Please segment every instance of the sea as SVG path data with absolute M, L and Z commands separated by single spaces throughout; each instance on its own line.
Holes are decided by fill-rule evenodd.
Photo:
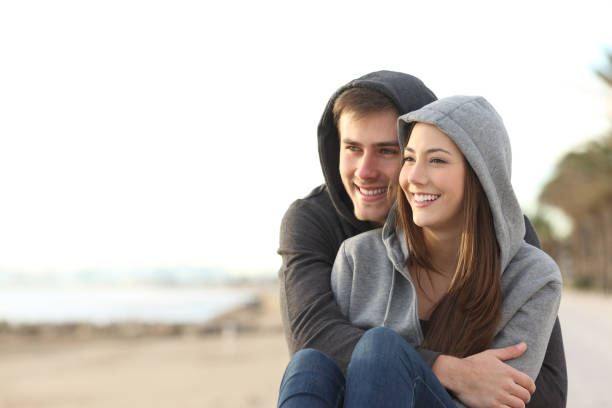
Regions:
M 256 285 L 240 285 L 232 275 L 209 270 L 167 268 L 145 271 L 89 271 L 66 274 L 48 273 L 28 274 L 0 271 L 0 321 L 13 325 L 26 324 L 46 324 L 87 323 L 99 325 L 127 322 L 174 324 L 199 324 L 234 308 L 256 301 Z

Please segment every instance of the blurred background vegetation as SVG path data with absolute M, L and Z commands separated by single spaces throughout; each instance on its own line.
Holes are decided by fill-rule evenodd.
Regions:
M 558 262 L 567 284 L 581 288 L 591 288 L 601 290 L 608 293 L 612 292 L 612 109 L 612 96 L 610 97 L 608 111 L 611 127 L 605 135 L 594 135 L 594 139 L 562 157 L 558 163 L 551 179 L 542 189 L 538 199 L 539 205 L 537 213 L 531 218 L 541 240 L 543 249 Z M 602 80 L 602 86 L 612 90 L 612 52 L 608 51 L 606 66 L 595 69 L 595 74 Z M 556 225 L 561 220 L 555 218 L 558 209 L 569 221 L 570 227 L 566 233 L 559 233 Z

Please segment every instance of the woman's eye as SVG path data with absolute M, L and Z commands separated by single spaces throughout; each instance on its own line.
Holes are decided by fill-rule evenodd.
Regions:
M 415 159 L 411 156 L 405 156 L 403 159 L 404 162 L 413 162 L 414 160 Z
M 438 164 L 442 164 L 446 163 L 446 161 L 442 159 L 436 158 L 432 158 L 431 161 L 431 163 Z

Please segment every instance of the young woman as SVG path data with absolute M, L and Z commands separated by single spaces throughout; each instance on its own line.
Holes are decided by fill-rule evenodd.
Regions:
M 279 400 L 281 407 L 320 406 L 376 407 L 430 407 L 479 406 L 523 407 L 533 392 L 533 381 L 539 372 L 557 313 L 561 294 L 561 275 L 555 262 L 543 252 L 523 242 L 524 224 L 522 213 L 510 183 L 511 165 L 510 143 L 501 118 L 483 97 L 456 96 L 437 101 L 399 118 L 399 136 L 403 157 L 396 207 L 391 211 L 383 228 L 367 232 L 345 241 L 339 251 L 332 273 L 332 288 L 340 308 L 353 324 L 369 330 L 355 348 L 345 380 L 333 362 L 317 351 L 305 350 L 295 355 L 283 378 Z M 505 362 L 528 376 L 507 378 L 484 399 L 475 397 L 460 386 L 462 376 L 451 373 L 436 376 L 413 347 L 421 347 L 442 352 L 445 358 L 476 358 L 487 349 L 504 347 L 522 342 L 521 356 Z

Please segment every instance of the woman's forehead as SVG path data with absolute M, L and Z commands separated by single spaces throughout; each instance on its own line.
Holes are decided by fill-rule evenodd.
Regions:
M 418 122 L 415 125 L 410 135 L 406 148 L 411 150 L 420 149 L 428 149 L 433 147 L 448 148 L 452 148 L 453 151 L 459 151 L 459 150 L 451 138 L 437 127 L 431 124 Z

